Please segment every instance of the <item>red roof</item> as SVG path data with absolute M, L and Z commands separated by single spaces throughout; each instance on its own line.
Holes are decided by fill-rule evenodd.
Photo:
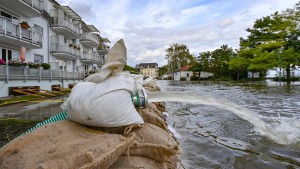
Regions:
M 184 66 L 180 68 L 179 67 L 179 71 L 186 71 L 193 66 L 189 65 L 185 65 L 187 66 Z

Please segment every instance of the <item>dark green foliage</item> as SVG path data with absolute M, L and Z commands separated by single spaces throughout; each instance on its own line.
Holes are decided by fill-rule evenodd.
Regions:
M 167 72 L 168 70 L 168 68 L 166 64 L 165 66 L 159 67 L 158 73 L 159 71 L 159 76 L 161 76 Z
M 41 65 L 45 71 L 46 70 L 47 70 L 51 68 L 51 65 L 47 63 L 42 63 Z
M 185 77 L 181 77 L 180 80 L 181 81 L 186 81 L 186 78 Z
M 123 71 L 128 71 L 132 74 L 137 74 L 140 72 L 138 70 L 134 68 L 127 65 L 125 65 Z
M 199 80 L 199 77 L 197 76 L 191 76 L 190 79 L 191 81 L 195 81 Z

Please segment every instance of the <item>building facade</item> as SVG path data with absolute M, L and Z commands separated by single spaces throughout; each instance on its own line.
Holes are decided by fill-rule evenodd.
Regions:
M 86 24 L 79 15 L 68 6 L 63 6 L 54 0 L 1 0 L 0 5 L 0 86 L 2 86 L 0 93 L 0 97 L 9 95 L 8 88 L 14 86 L 25 86 L 35 84 L 48 90 L 50 86 L 45 86 L 44 82 L 51 82 L 48 84 L 60 84 L 62 79 L 66 80 L 62 83 L 67 83 L 66 79 L 71 83 L 76 83 L 84 79 L 85 76 L 89 75 L 91 71 L 96 71 L 105 63 L 105 59 L 109 50 L 110 41 L 106 38 L 102 38 L 99 31 L 95 26 Z M 34 70 L 25 66 L 23 67 L 15 67 L 10 62 L 39 64 L 46 63 L 51 65 L 51 70 Z
M 141 73 L 144 77 L 148 77 L 150 76 L 154 78 L 156 78 L 158 75 L 158 64 L 156 63 L 141 63 L 135 67 L 138 68 L 140 71 L 140 75 Z

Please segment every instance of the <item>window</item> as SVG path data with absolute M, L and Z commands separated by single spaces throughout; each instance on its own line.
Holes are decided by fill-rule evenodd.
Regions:
M 189 77 L 189 73 L 187 73 L 187 77 Z
M 43 56 L 42 55 L 34 54 L 34 63 L 42 64 L 43 62 Z
M 9 12 L 7 11 L 2 10 L 4 9 L 0 9 L 0 15 L 6 19 L 7 19 L 14 22 L 18 22 L 18 18 Z
M 4 49 L 2 49 L 2 59 L 4 60 L 8 59 L 6 60 L 12 60 L 12 50 Z
M 12 20 L 12 16 L 9 14 L 3 11 L 1 11 L 1 16 L 5 17 L 7 19 Z

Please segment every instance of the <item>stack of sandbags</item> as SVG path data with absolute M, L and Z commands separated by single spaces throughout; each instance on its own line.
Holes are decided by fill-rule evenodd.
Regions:
M 149 107 L 145 109 L 136 109 L 145 123 L 120 127 L 98 128 L 89 126 L 87 127 L 71 121 L 62 121 L 48 124 L 37 129 L 30 133 L 17 138 L 12 141 L 0 150 L 0 169 L 30 169 L 34 168 L 45 169 L 61 169 L 59 168 L 70 169 L 76 168 L 85 169 L 102 169 L 109 168 L 114 169 L 137 168 L 142 167 L 148 169 L 153 169 L 176 168 L 177 161 L 177 157 L 179 150 L 178 144 L 169 130 L 168 130 L 166 122 L 163 118 L 161 109 L 164 109 L 164 105 L 160 103 L 149 103 Z
M 116 134 L 110 134 L 95 130 L 93 130 L 79 124 L 69 121 L 60 121 L 43 126 L 30 133 L 15 139 L 5 146 L 0 151 L 0 169 L 33 169 L 37 168 L 42 169 L 70 169 L 79 168 L 83 169 L 100 168 L 107 168 L 113 164 L 123 152 L 127 150 L 129 146 L 133 143 L 133 137 L 126 137 Z
M 109 168 L 113 169 L 134 168 L 147 168 L 151 169 L 176 168 L 177 166 L 177 156 L 179 152 L 179 149 L 177 141 L 174 138 L 173 134 L 168 130 L 166 122 L 163 118 L 162 112 L 165 110 L 165 106 L 161 103 L 149 103 L 148 108 L 144 109 L 137 109 L 146 124 L 140 125 L 132 125 L 127 127 L 113 128 L 106 130 L 111 133 L 118 133 L 127 136 L 134 134 L 134 142 L 127 151 L 123 152 L 122 156 Z M 150 92 L 157 92 L 159 89 L 155 83 L 150 82 L 143 86 Z

